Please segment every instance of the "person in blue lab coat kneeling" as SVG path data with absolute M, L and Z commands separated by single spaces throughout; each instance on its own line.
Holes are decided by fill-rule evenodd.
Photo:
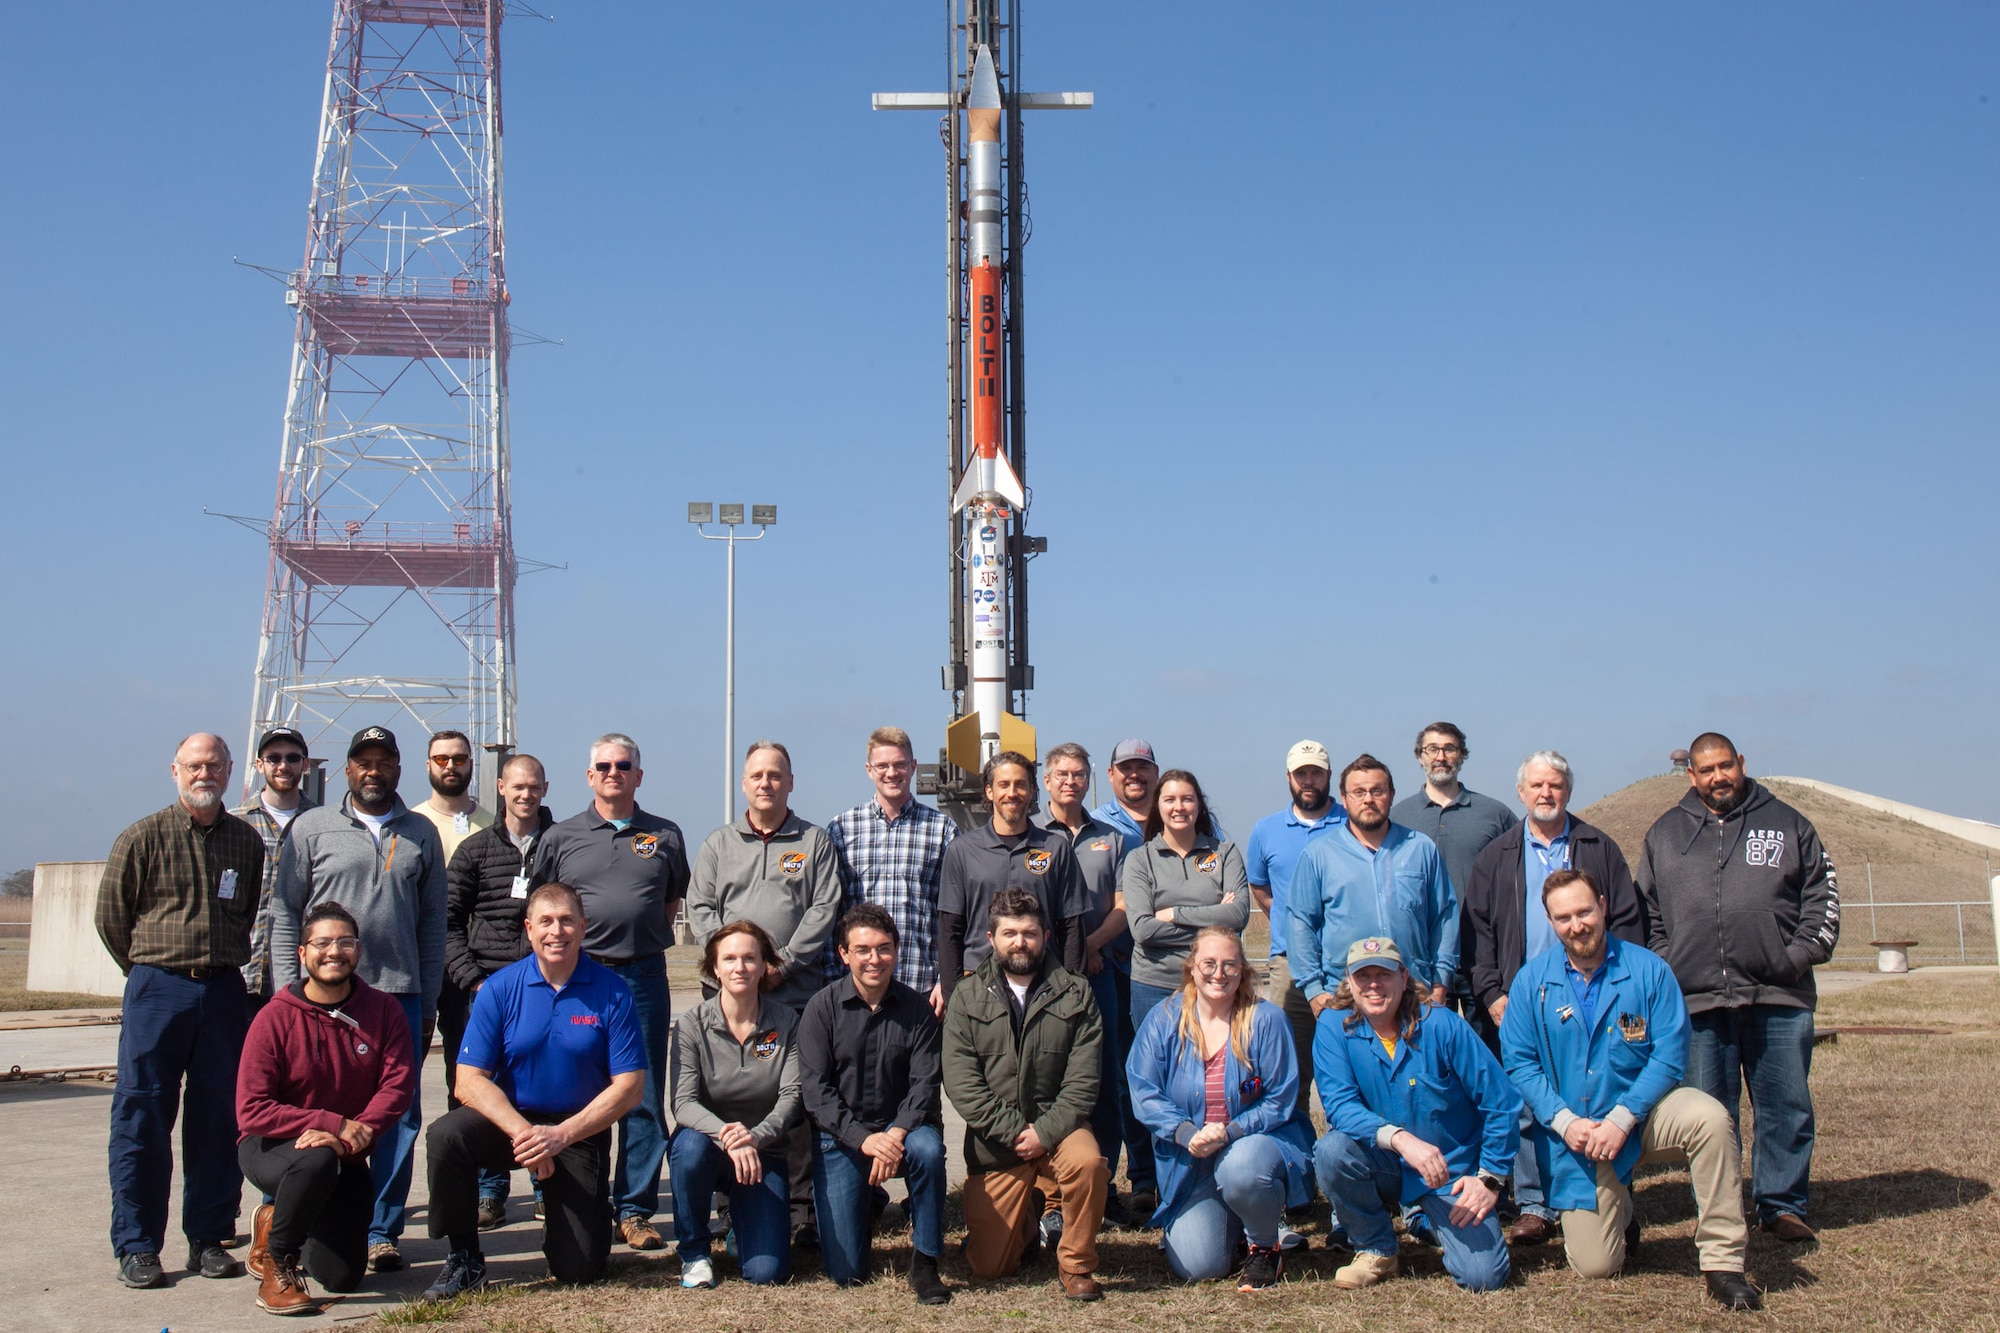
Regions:
M 1393 939 L 1376 936 L 1354 942 L 1335 1002 L 1316 1019 L 1314 1066 L 1330 1128 L 1313 1153 L 1317 1178 L 1356 1251 L 1354 1260 L 1335 1273 L 1335 1286 L 1356 1290 L 1396 1275 L 1400 1269 L 1392 1216 L 1401 1203 L 1421 1206 L 1442 1244 L 1445 1269 L 1459 1285 L 1478 1292 L 1499 1289 L 1510 1276 L 1510 1261 L 1495 1208 L 1511 1172 L 1518 1142 L 1520 1096 L 1471 1026 L 1449 1009 L 1426 1005 Z
M 1283 1009 L 1259 998 L 1246 977 L 1242 939 L 1226 927 L 1208 926 L 1198 932 L 1182 968 L 1182 985 L 1148 1012 L 1135 1036 L 1126 1071 L 1135 1115 L 1150 1132 L 1161 1200 L 1153 1221 L 1163 1229 L 1166 1258 L 1176 1274 L 1189 1282 L 1219 1278 L 1232 1270 L 1238 1238 L 1247 1238 L 1249 1250 L 1237 1288 L 1248 1293 L 1276 1288 L 1283 1268 L 1278 1239 L 1285 1209 L 1308 1201 L 1309 1133 L 1292 1118 L 1301 1082 L 1293 1042 Z

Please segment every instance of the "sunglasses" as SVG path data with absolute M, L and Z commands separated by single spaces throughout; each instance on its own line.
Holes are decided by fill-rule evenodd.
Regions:
M 448 767 L 469 766 L 471 762 L 471 755 L 431 755 L 428 760 L 433 766 Z
M 265 754 L 262 758 L 264 763 L 270 767 L 287 767 L 302 766 L 307 761 L 307 756 L 301 753 Z
M 614 770 L 621 772 L 629 772 L 633 766 L 631 760 L 620 760 L 618 761 L 599 761 L 593 764 L 593 770 L 599 774 L 608 774 Z

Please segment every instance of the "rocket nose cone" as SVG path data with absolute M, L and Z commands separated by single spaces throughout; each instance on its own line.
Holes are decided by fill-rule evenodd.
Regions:
M 973 109 L 999 109 L 1001 105 L 996 71 L 989 48 L 981 43 L 976 49 L 969 105 Z

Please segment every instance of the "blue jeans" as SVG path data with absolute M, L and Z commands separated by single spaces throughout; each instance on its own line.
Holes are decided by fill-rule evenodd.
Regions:
M 1554 1225 L 1559 1219 L 1557 1212 L 1549 1207 L 1537 1160 L 1530 1139 L 1530 1128 L 1534 1123 L 1532 1114 L 1524 1106 L 1519 1121 L 1521 1133 L 1520 1147 L 1516 1157 L 1513 1184 L 1514 1199 L 1521 1214 L 1538 1217 Z
M 649 1221 L 658 1210 L 660 1169 L 667 1150 L 667 1133 L 663 1111 L 667 1045 L 671 1017 L 663 956 L 652 956 L 613 968 L 630 989 L 648 1063 L 640 1104 L 619 1121 L 619 1143 L 612 1184 L 613 1209 L 618 1222 L 631 1217 Z
M 1118 1003 L 1116 1028 L 1107 1031 L 1116 1033 L 1117 1086 L 1122 1127 L 1121 1137 L 1127 1160 L 1126 1173 L 1132 1191 L 1155 1188 L 1156 1172 L 1149 1131 L 1137 1118 L 1132 1107 L 1125 1070 L 1134 1042 L 1137 1017 L 1134 1005 L 1128 957 L 1121 959 L 1115 957 L 1110 967 Z M 1106 1159 L 1108 1167 L 1115 1174 L 1117 1164 L 1115 1154 Z
M 782 1283 L 791 1276 L 790 1187 L 784 1153 L 762 1153 L 763 1179 L 753 1186 L 739 1183 L 731 1159 L 707 1134 L 680 1126 L 671 1137 L 670 1174 L 677 1250 L 683 1263 L 709 1258 L 712 1236 L 710 1222 L 712 1197 L 719 1185 L 726 1183 L 742 1278 L 754 1284 Z
M 1213 1280 L 1224 1276 L 1232 1269 L 1239 1236 L 1262 1248 L 1275 1248 L 1286 1201 L 1287 1185 L 1282 1155 L 1277 1142 L 1265 1134 L 1251 1134 L 1237 1140 L 1215 1157 L 1193 1161 L 1194 1178 L 1188 1196 L 1164 1227 L 1163 1245 L 1169 1266 L 1186 1281 Z
M 1398 1251 L 1391 1214 L 1399 1207 L 1403 1180 L 1401 1156 L 1367 1143 L 1359 1143 L 1340 1131 L 1331 1129 L 1317 1144 L 1314 1154 L 1315 1171 L 1323 1192 L 1331 1199 L 1337 1220 L 1357 1252 L 1394 1256 Z M 1432 1191 L 1418 1201 L 1442 1246 L 1444 1266 L 1458 1284 L 1472 1291 L 1492 1291 L 1506 1284 L 1510 1271 L 1510 1260 L 1496 1210 L 1481 1222 L 1460 1229 L 1450 1222 L 1452 1198 Z
M 1808 1204 L 1810 1166 L 1815 1134 L 1815 1118 L 1809 1087 L 1814 1021 L 1812 1010 L 1780 1005 L 1754 1005 L 1692 1014 L 1685 1085 L 1708 1093 L 1727 1109 L 1740 1134 L 1739 1109 L 1745 1074 L 1755 1119 L 1752 1190 L 1758 1221 L 1765 1224 L 1786 1213 L 1804 1219 Z
M 369 1244 L 398 1240 L 405 1229 L 409 1188 L 412 1182 L 415 1145 L 423 1131 L 421 1104 L 421 1073 L 423 1052 L 417 1052 L 416 1045 L 422 1038 L 421 996 L 399 993 L 393 997 L 400 1003 L 409 1027 L 413 1063 L 418 1072 L 408 1110 L 389 1132 L 375 1141 L 369 1162 L 375 1201 L 369 1231 Z
M 191 980 L 147 965 L 133 966 L 126 982 L 118 1044 L 118 1078 L 112 1101 L 108 1153 L 112 1206 L 111 1237 L 115 1256 L 163 1251 L 173 1167 L 172 1136 L 180 1112 L 183 1183 L 182 1230 L 191 1243 L 219 1242 L 234 1236 L 242 1179 L 236 1152 L 235 1085 L 248 1017 L 241 974 L 233 967 L 203 981 Z
M 1107 962 L 1101 971 L 1087 980 L 1103 1021 L 1101 1080 L 1097 1101 L 1091 1112 L 1089 1123 L 1109 1170 L 1116 1175 L 1122 1138 L 1121 1098 L 1125 1077 L 1118 1037 L 1119 998 L 1113 966 Z
M 815 1132 L 812 1165 L 815 1207 L 820 1236 L 822 1262 L 828 1277 L 841 1286 L 863 1281 L 869 1276 L 868 1256 L 871 1236 L 869 1170 L 873 1160 L 828 1134 Z M 948 1182 L 943 1137 L 936 1127 L 922 1124 L 907 1135 L 899 1174 L 906 1180 L 914 1250 L 934 1258 L 940 1257 L 943 1243 L 943 1208 Z

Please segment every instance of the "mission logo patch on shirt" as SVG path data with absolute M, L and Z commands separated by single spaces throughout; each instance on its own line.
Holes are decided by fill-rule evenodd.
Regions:
M 778 1051 L 780 1043 L 780 1033 L 775 1029 L 771 1029 L 758 1037 L 752 1049 L 753 1055 L 761 1061 L 768 1061 L 774 1058 Z
M 1048 870 L 1051 859 L 1050 853 L 1046 850 L 1038 849 L 1028 852 L 1024 859 L 1025 868 L 1033 875 L 1042 875 Z
M 1202 855 L 1196 862 L 1196 868 L 1199 873 L 1214 875 L 1219 865 L 1219 855 L 1214 852 L 1209 852 Z
M 1110 842 L 1105 840 L 1098 840 L 1089 844 L 1089 850 L 1096 852 L 1108 852 L 1112 849 Z
M 659 843 L 659 835 L 650 833 L 639 833 L 634 835 L 632 846 L 633 853 L 642 858 L 652 858 L 657 854 Z
M 779 866 L 781 873 L 787 876 L 797 876 L 803 873 L 807 860 L 807 854 L 802 851 L 785 852 L 780 859 Z

